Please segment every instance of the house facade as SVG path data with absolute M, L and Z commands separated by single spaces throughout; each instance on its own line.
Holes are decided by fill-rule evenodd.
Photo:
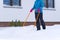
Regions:
M 19 20 L 23 22 L 27 16 L 29 12 L 29 11 L 33 6 L 35 0 L 0 0 L 0 10 L 1 10 L 0 14 L 1 12 L 0 17 L 0 21 L 3 21 L 1 22 L 5 21 L 4 22 L 6 21 L 10 22 L 9 21 L 15 20 L 13 21 L 18 20 Z M 60 22 L 60 11 L 58 10 L 60 10 L 59 6 L 60 8 L 59 2 L 60 4 L 60 0 L 44 0 L 45 7 L 43 8 L 43 12 L 44 20 L 47 22 Z M 35 21 L 35 17 L 34 10 L 30 15 L 27 21 L 28 22 L 34 22 Z M 8 6 L 6 8 L 3 6 Z M 14 7 L 17 6 L 17 8 Z M 19 5 L 19 3 L 20 3 L 20 4 Z M 18 8 L 18 6 L 19 6 L 19 7 Z M 21 7 L 23 8 L 20 8 Z

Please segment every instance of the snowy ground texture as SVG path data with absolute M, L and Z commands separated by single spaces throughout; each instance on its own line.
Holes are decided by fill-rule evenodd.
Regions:
M 0 40 L 60 40 L 60 25 L 49 26 L 48 25 L 46 30 L 44 30 L 42 29 L 38 31 L 36 29 L 33 25 L 29 25 L 31 26 L 19 27 L 0 27 Z

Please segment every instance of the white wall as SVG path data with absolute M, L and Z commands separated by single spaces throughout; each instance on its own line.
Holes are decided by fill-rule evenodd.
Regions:
M 22 0 L 22 6 L 23 8 L 22 9 L 14 8 L 6 8 L 2 7 L 5 6 L 3 4 L 3 0 L 0 0 L 0 21 L 8 21 L 17 20 L 15 19 L 22 21 L 24 21 L 28 14 L 30 9 L 31 9 L 33 5 L 35 0 Z M 57 4 L 60 3 L 60 0 L 55 0 L 55 5 L 56 3 L 55 8 L 56 11 L 55 12 L 53 8 L 53 11 L 49 10 L 43 10 L 44 16 L 44 20 L 47 22 L 59 22 L 60 20 L 60 10 L 59 12 L 60 7 L 59 9 L 60 6 Z M 36 21 L 35 20 L 34 10 L 30 15 L 27 21 L 34 22 L 32 21 Z M 45 8 L 44 7 L 44 9 L 45 9 Z
M 54 22 L 60 22 L 60 8 L 58 7 L 60 7 L 59 3 L 60 5 L 60 0 L 55 0 L 55 9 L 51 10 L 44 10 L 44 19 L 45 21 Z M 55 10 L 55 11 L 54 12 L 54 10 Z

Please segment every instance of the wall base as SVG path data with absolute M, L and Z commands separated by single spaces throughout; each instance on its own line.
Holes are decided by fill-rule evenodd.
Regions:
M 10 26 L 10 22 L 0 22 L 0 27 L 9 27 Z M 46 22 L 44 23 L 48 26 L 51 26 L 56 24 L 60 24 L 60 22 Z M 35 22 L 25 22 L 25 24 L 24 26 L 34 25 Z M 24 22 L 20 22 L 23 24 Z

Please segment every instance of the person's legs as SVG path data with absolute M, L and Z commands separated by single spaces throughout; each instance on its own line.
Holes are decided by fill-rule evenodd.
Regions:
M 40 22 L 39 18 L 38 13 L 35 12 L 35 14 L 36 24 L 37 30 L 40 30 Z M 38 15 L 38 20 L 37 18 Z M 40 15 L 40 14 L 39 13 L 39 15 Z
M 40 13 L 40 21 L 43 29 L 46 29 L 44 20 L 43 19 L 43 13 Z

